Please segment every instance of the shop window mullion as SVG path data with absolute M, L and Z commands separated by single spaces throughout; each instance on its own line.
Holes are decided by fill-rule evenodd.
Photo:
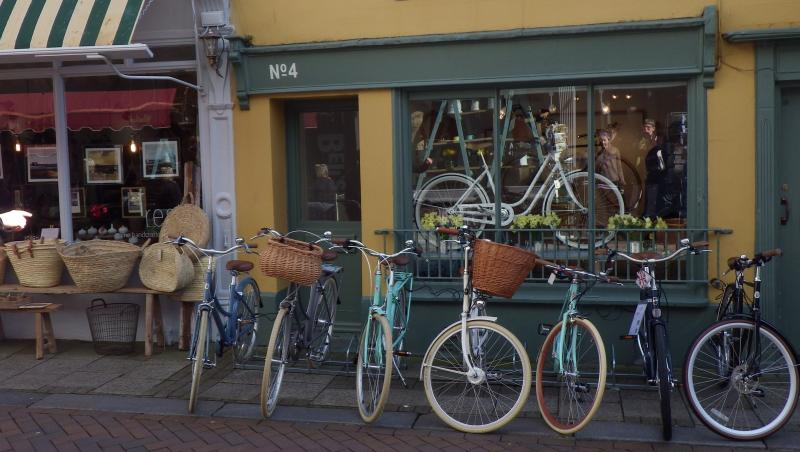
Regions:
M 586 108 L 587 114 L 587 172 L 589 188 L 588 222 L 587 222 L 589 238 L 588 244 L 594 244 L 596 232 L 595 211 L 595 175 L 594 122 L 594 85 L 590 83 L 587 87 L 587 104 Z M 587 245 L 588 253 L 589 268 L 594 270 L 594 253 L 591 245 Z
M 501 241 L 501 224 L 502 220 L 501 215 L 502 191 L 501 181 L 502 167 L 502 153 L 504 152 L 505 138 L 508 126 L 508 115 L 505 116 L 502 141 L 500 137 L 499 116 L 498 111 L 494 111 L 492 123 L 493 131 L 493 162 L 492 164 L 493 172 L 492 176 L 495 189 L 494 191 L 495 227 L 496 231 L 495 236 L 495 241 Z M 495 100 L 495 105 L 501 106 L 501 102 L 499 90 L 495 90 L 492 94 Z M 505 108 L 510 112 L 510 105 Z M 510 96 L 508 100 L 510 103 Z

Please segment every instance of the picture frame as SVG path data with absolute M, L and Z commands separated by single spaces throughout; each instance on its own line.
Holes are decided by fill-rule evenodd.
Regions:
M 86 200 L 84 188 L 72 188 L 70 200 L 71 200 L 71 211 L 73 217 L 82 217 L 86 216 L 86 211 L 85 200 Z
M 85 148 L 85 172 L 87 184 L 122 184 L 122 173 L 121 146 L 116 145 L 107 147 Z
M 177 141 L 164 139 L 159 141 L 145 142 L 142 143 L 142 154 L 143 176 L 150 179 L 161 178 L 170 178 L 179 176 L 180 165 Z
M 146 192 L 144 187 L 121 187 L 122 218 L 137 218 L 144 217 L 146 212 Z
M 55 144 L 49 145 L 31 145 L 26 147 L 27 171 L 29 182 L 57 182 L 58 178 L 57 153 L 57 149 Z

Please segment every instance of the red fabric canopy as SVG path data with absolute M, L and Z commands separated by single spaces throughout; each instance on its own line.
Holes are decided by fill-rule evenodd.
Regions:
M 85 128 L 100 130 L 108 128 L 119 130 L 126 127 L 140 129 L 144 127 L 163 128 L 171 127 L 170 114 L 172 110 L 177 89 L 173 88 L 159 89 L 119 91 L 66 92 L 67 125 L 68 129 L 75 131 Z M 52 93 L 22 93 L 0 94 L 0 129 L 18 133 L 28 129 L 38 132 L 55 127 Z

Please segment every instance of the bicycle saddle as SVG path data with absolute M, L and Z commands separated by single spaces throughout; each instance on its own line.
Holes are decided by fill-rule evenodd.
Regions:
M 251 270 L 255 266 L 252 262 L 240 260 L 231 260 L 226 263 L 226 269 L 230 271 L 247 272 Z

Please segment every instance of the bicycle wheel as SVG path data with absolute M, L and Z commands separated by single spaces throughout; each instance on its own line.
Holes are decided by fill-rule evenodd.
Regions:
M 315 283 L 312 287 L 311 299 L 315 300 L 309 306 L 311 313 L 310 321 L 311 325 L 308 341 L 308 362 L 312 367 L 326 360 L 329 354 L 333 335 L 338 297 L 338 285 L 335 278 L 331 277 L 326 279 L 321 286 Z
M 283 377 L 288 360 L 289 346 L 291 330 L 291 317 L 287 308 L 281 308 L 277 313 L 270 336 L 265 360 L 260 393 L 260 399 L 261 413 L 263 417 L 270 417 L 277 404 Z
M 723 436 L 738 440 L 754 440 L 766 437 L 780 429 L 790 418 L 795 410 L 798 394 L 798 376 L 795 357 L 791 349 L 777 331 L 762 323 L 759 328 L 760 353 L 756 356 L 755 343 L 755 323 L 751 320 L 729 320 L 713 324 L 698 335 L 687 353 L 684 376 L 684 385 L 687 398 L 695 414 L 708 428 Z M 720 374 L 715 352 L 719 336 L 727 336 L 730 360 L 726 372 Z
M 258 311 L 260 303 L 260 292 L 258 286 L 254 280 L 250 278 L 245 278 L 239 282 L 236 289 L 236 293 L 240 294 L 236 306 L 236 331 L 235 342 L 233 345 L 233 351 L 234 363 L 239 364 L 246 362 L 251 358 L 257 337 L 258 317 Z
M 388 400 L 392 371 L 392 341 L 389 323 L 384 316 L 377 314 L 372 314 L 362 333 L 359 349 L 356 374 L 356 388 L 359 413 L 365 422 L 370 423 L 377 419 L 381 414 Z
M 606 357 L 603 341 L 594 325 L 587 320 L 576 318 L 570 320 L 565 338 L 566 342 L 562 355 L 562 364 L 559 368 L 556 363 L 556 348 L 564 322 L 559 322 L 548 334 L 539 353 L 536 374 L 536 393 L 539 409 L 545 421 L 552 429 L 561 434 L 566 435 L 579 431 L 589 423 L 599 408 L 604 395 L 606 376 Z M 575 335 L 574 349 L 571 337 Z M 545 381 L 545 377 L 550 377 L 550 381 Z
M 638 217 L 643 209 L 640 206 L 643 195 L 644 189 L 643 181 L 636 168 L 631 162 L 622 157 L 621 162 L 622 173 L 625 183 L 618 186 L 621 190 L 627 213 Z
M 662 425 L 662 436 L 665 441 L 671 440 L 672 435 L 671 396 L 672 389 L 671 373 L 671 361 L 669 353 L 665 325 L 658 323 L 653 326 L 653 334 L 656 356 L 656 360 L 661 419 Z
M 511 332 L 496 323 L 485 320 L 470 320 L 467 324 L 467 337 L 481 337 L 481 344 L 470 344 L 469 354 L 478 373 L 473 377 L 467 377 L 468 368 L 463 359 L 461 325 L 456 324 L 440 333 L 432 344 L 423 362 L 423 379 L 426 396 L 434 412 L 440 419 L 453 428 L 467 433 L 487 433 L 503 427 L 520 412 L 529 394 L 531 383 L 531 371 L 529 359 L 523 345 Z
M 545 215 L 552 213 L 558 216 L 561 221 L 555 235 L 561 241 L 571 247 L 588 248 L 588 237 L 586 229 L 606 229 L 610 216 L 624 213 L 625 207 L 622 196 L 618 188 L 609 179 L 599 174 L 595 174 L 594 200 L 595 204 L 595 225 L 588 225 L 588 213 L 581 210 L 575 200 L 588 210 L 591 191 L 587 172 L 575 172 L 567 175 L 565 180 L 569 183 L 575 199 L 570 196 L 565 188 L 555 186 L 548 191 L 543 206 L 543 211 Z M 614 236 L 614 231 L 599 234 L 595 239 L 594 247 L 599 247 L 610 241 Z
M 490 205 L 486 191 L 472 179 L 467 176 L 453 173 L 441 175 L 432 179 L 421 188 L 414 201 L 415 217 L 417 228 L 422 228 L 422 218 L 429 213 L 435 213 L 440 216 L 447 216 L 452 208 L 455 214 L 463 216 L 465 225 L 477 230 L 483 229 L 487 223 L 474 220 L 492 221 L 494 205 Z M 473 205 L 476 209 L 470 209 L 468 213 L 459 211 L 455 208 L 461 205 Z M 485 208 L 478 209 L 477 206 L 485 206 Z
M 194 337 L 195 342 L 194 347 L 194 359 L 192 363 L 192 378 L 190 390 L 188 410 L 190 414 L 195 411 L 199 389 L 200 381 L 207 349 L 208 323 L 208 318 L 209 312 L 206 310 L 202 310 Z

